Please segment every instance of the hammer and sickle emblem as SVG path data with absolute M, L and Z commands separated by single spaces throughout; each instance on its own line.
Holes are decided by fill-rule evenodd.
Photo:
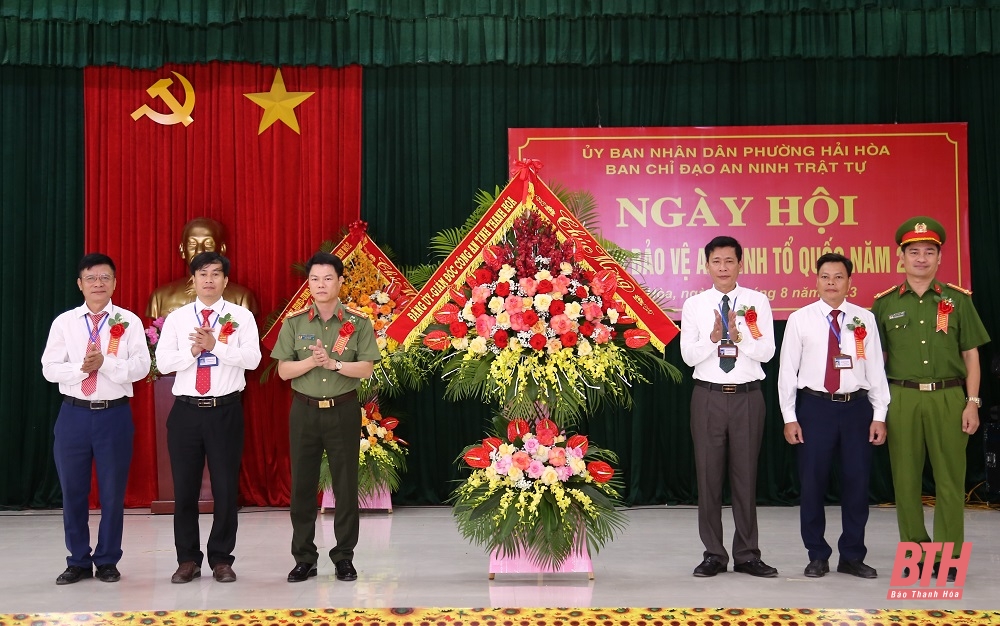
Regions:
M 182 75 L 176 72 L 172 72 L 184 87 L 185 95 L 185 101 L 183 105 L 172 95 L 168 89 L 173 82 L 171 78 L 162 78 L 147 89 L 147 93 L 154 98 L 160 98 L 173 113 L 167 114 L 157 112 L 147 105 L 142 105 L 130 115 L 136 121 L 141 117 L 146 116 L 156 123 L 164 125 L 173 125 L 179 123 L 183 123 L 185 127 L 194 122 L 191 113 L 195 105 L 195 92 L 189 81 Z

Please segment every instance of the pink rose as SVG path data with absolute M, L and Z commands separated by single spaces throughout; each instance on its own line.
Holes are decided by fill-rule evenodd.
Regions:
M 527 471 L 528 477 L 535 479 L 539 478 L 544 470 L 544 466 L 542 462 L 535 460 L 529 464 Z
M 524 313 L 515 313 L 510 316 L 510 327 L 512 331 L 516 332 L 520 332 L 528 330 L 529 326 L 525 324 L 524 317 Z
M 593 321 L 601 319 L 603 316 L 603 312 L 600 305 L 595 302 L 589 301 L 584 303 L 582 309 L 587 320 Z
M 505 298 L 504 303 L 504 310 L 512 315 L 523 311 L 523 300 L 520 296 L 512 295 Z
M 603 324 L 597 324 L 596 326 L 597 334 L 595 338 L 595 341 L 600 344 L 607 343 L 611 338 L 611 328 Z
M 572 321 L 565 315 L 561 314 L 553 317 L 550 321 L 550 326 L 557 334 L 561 335 L 568 332 L 572 329 Z
M 561 482 L 565 482 L 571 477 L 572 473 L 572 469 L 568 465 L 564 465 L 556 468 L 556 472 L 557 476 Z
M 531 463 L 532 460 L 529 454 L 523 451 L 519 451 L 513 454 L 511 461 L 513 465 L 523 471 L 527 469 Z
M 484 314 L 477 317 L 476 322 L 476 331 L 479 336 L 484 337 L 490 337 L 496 324 L 496 318 Z
M 492 291 L 489 286 L 480 285 L 473 288 L 472 293 L 472 300 L 476 303 L 485 303 L 492 295 Z
M 558 467 L 565 465 L 566 461 L 565 449 L 560 447 L 554 447 L 549 450 L 548 463 L 553 466 Z
M 552 280 L 553 291 L 564 295 L 568 293 L 570 280 L 569 276 L 563 275 L 559 275 Z
M 536 293 L 537 289 L 537 283 L 534 278 L 527 277 L 520 279 L 519 284 L 520 288 L 524 294 L 529 297 L 533 297 Z

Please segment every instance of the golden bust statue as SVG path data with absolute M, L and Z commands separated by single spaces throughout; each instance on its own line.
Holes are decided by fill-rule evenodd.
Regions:
M 226 255 L 225 232 L 222 224 L 212 219 L 200 217 L 192 220 L 185 225 L 179 249 L 180 255 L 184 260 L 186 269 L 190 267 L 190 263 L 194 256 L 204 251 L 214 251 Z M 193 279 L 188 270 L 188 276 L 157 287 L 150 296 L 146 314 L 153 318 L 164 316 L 186 304 L 194 302 L 196 296 L 193 285 Z M 257 302 L 252 291 L 229 280 L 223 295 L 224 299 L 247 308 L 256 316 L 259 312 Z

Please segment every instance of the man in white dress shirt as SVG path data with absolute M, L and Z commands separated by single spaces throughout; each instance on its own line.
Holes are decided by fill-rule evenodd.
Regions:
M 733 237 L 719 236 L 705 246 L 706 268 L 713 281 L 713 287 L 686 300 L 682 308 L 681 351 L 683 361 L 693 367 L 694 388 L 691 401 L 691 427 L 694 444 L 698 486 L 699 532 L 705 547 L 702 563 L 695 568 L 693 576 L 706 578 L 727 570 L 729 556 L 723 544 L 721 511 L 723 483 L 727 466 L 732 496 L 732 507 L 735 524 L 733 547 L 734 571 L 761 577 L 777 577 L 778 571 L 762 561 L 759 547 L 756 508 L 756 486 L 758 457 L 764 429 L 765 409 L 761 386 L 764 375 L 762 364 L 770 360 L 775 352 L 772 316 L 768 298 L 760 292 L 739 286 L 737 280 L 742 268 L 742 247 Z
M 197 298 L 195 302 L 175 310 L 166 317 L 156 351 L 157 366 L 162 373 L 177 372 L 173 388 L 175 401 L 167 420 L 168 446 L 175 492 L 174 535 L 178 566 L 170 581 L 174 583 L 186 583 L 200 576 L 204 554 L 200 549 L 198 501 L 204 465 L 207 459 L 214 502 L 212 527 L 206 546 L 208 563 L 217 582 L 233 582 L 237 579 L 232 567 L 237 530 L 238 486 L 244 431 L 242 400 L 246 371 L 255 369 L 261 360 L 258 330 L 253 314 L 245 308 L 224 300 L 222 294 L 228 282 L 229 260 L 215 252 L 201 252 L 192 259 L 190 266 Z
M 873 445 L 882 445 L 886 439 L 885 421 L 889 402 L 889 390 L 875 317 L 867 310 L 845 300 L 851 288 L 852 260 L 832 252 L 817 259 L 817 289 L 821 299 L 789 315 L 781 349 L 778 388 L 786 441 L 798 447 L 798 467 L 801 486 L 800 519 L 801 535 L 809 557 L 804 576 L 818 578 L 828 572 L 832 549 L 824 536 L 826 525 L 824 501 L 833 459 L 840 459 L 842 532 L 838 543 L 839 561 L 836 571 L 864 578 L 877 578 L 877 571 L 863 562 L 866 555 L 865 528 L 869 515 L 868 492 Z
M 77 284 L 85 299 L 84 304 L 60 315 L 53 322 L 41 360 L 45 379 L 57 383 L 64 397 L 54 429 L 54 458 L 62 492 L 65 542 L 69 553 L 66 570 L 55 580 L 60 586 L 93 577 L 96 565 L 98 580 L 111 583 L 121 579 L 116 565 L 121 560 L 125 494 L 133 449 L 134 428 L 129 400 L 133 393 L 132 383 L 143 379 L 149 372 L 150 360 L 141 321 L 134 313 L 112 304 L 111 299 L 116 286 L 116 269 L 112 259 L 103 254 L 93 253 L 83 257 L 78 265 Z M 101 512 L 97 546 L 91 555 L 89 524 L 89 497 L 91 485 L 92 465 L 96 465 Z

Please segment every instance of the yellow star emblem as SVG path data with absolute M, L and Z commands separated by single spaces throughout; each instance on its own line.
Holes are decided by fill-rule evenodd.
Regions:
M 264 113 L 260 122 L 258 133 L 260 135 L 275 122 L 279 120 L 300 135 L 299 125 L 293 109 L 316 92 L 287 92 L 285 86 L 280 69 L 278 69 L 269 92 L 249 93 L 243 95 L 264 109 Z

